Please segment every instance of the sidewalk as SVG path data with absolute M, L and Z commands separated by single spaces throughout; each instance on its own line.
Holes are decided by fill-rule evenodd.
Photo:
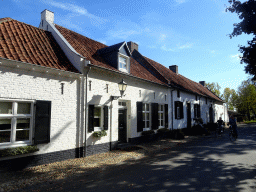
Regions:
M 21 171 L 0 172 L 0 192 L 10 191 L 45 182 L 49 183 L 64 179 L 81 174 L 86 175 L 90 175 L 96 173 L 101 172 L 111 167 L 125 163 L 138 160 L 154 154 L 163 150 L 168 150 L 178 145 L 192 141 L 204 137 L 209 137 L 207 136 L 185 136 L 184 140 L 161 139 L 154 141 L 137 145 L 130 148 L 125 149 L 121 150 L 115 150 L 105 153 L 98 154 L 87 157 L 68 160 L 34 167 L 25 169 Z

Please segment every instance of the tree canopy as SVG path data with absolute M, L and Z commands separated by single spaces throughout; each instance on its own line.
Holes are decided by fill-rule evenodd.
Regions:
M 221 97 L 220 89 L 221 89 L 220 85 L 218 83 L 212 82 L 214 83 L 206 83 L 206 87 L 216 95 L 219 97 Z
M 256 1 L 254 0 L 249 0 L 242 3 L 240 1 L 236 0 L 229 0 L 230 6 L 226 8 L 226 11 L 237 14 L 241 20 L 241 21 L 242 22 L 233 24 L 234 28 L 232 33 L 228 35 L 231 37 L 229 38 L 240 35 L 243 33 L 247 34 L 251 34 L 255 36 L 253 38 L 250 42 L 249 40 L 247 46 L 238 46 L 240 47 L 239 51 L 244 55 L 241 58 L 241 65 L 242 63 L 246 64 L 245 69 L 246 73 L 248 73 L 253 76 L 253 79 L 256 80 Z

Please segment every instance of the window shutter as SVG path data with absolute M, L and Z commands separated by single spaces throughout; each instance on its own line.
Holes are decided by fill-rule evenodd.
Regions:
M 103 125 L 104 129 L 104 130 L 108 130 L 108 106 L 104 106 L 103 110 L 104 108 L 104 127 Z
M 137 102 L 137 132 L 139 132 L 143 131 L 143 126 L 144 128 L 143 121 L 142 108 L 142 104 L 144 103 L 141 102 Z
M 196 114 L 197 110 L 197 104 L 194 104 L 194 118 L 197 118 Z
M 35 108 L 35 121 L 34 140 L 34 144 L 38 144 L 49 143 L 50 141 L 50 129 L 51 111 L 51 101 L 36 101 Z
M 184 118 L 183 107 L 183 102 L 180 102 L 180 114 L 181 112 L 180 116 L 182 120 Z
M 200 103 L 198 106 L 198 116 L 200 119 L 201 115 L 200 105 Z
M 94 124 L 93 126 L 94 120 L 94 105 L 89 105 L 88 118 L 88 132 L 90 132 L 94 131 Z
M 168 128 L 168 104 L 165 104 L 164 107 L 165 121 L 165 128 Z
M 179 104 L 178 101 L 175 101 L 175 119 L 177 119 L 177 108 Z
M 151 121 L 152 119 L 151 127 L 153 130 L 158 128 L 158 103 L 151 103 Z

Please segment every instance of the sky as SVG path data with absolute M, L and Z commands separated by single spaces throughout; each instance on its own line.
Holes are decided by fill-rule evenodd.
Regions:
M 131 41 L 136 42 L 139 46 L 139 52 L 143 55 L 158 62 L 167 67 L 174 65 L 178 65 L 178 73 L 196 82 L 203 81 L 210 83 L 215 82 L 219 84 L 222 92 L 227 87 L 237 90 L 242 81 L 248 79 L 249 75 L 245 73 L 244 69 L 245 65 L 240 63 L 239 55 L 241 55 L 238 45 L 247 45 L 247 41 L 253 38 L 249 35 L 243 35 L 230 39 L 228 35 L 233 32 L 233 24 L 240 22 L 237 15 L 234 13 L 225 12 L 226 6 L 229 6 L 228 0 L 111 0 L 65 0 L 0 0 L 0 18 L 9 17 L 16 20 L 38 27 L 40 22 L 41 12 L 46 9 L 54 12 L 54 23 L 62 26 L 95 40 L 110 46 L 125 41 L 127 42 Z

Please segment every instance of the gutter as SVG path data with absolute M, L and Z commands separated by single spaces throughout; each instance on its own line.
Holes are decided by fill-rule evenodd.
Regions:
M 85 89 L 85 121 L 84 125 L 85 129 L 85 137 L 84 148 L 84 152 L 83 156 L 86 157 L 87 151 L 87 127 L 88 123 L 87 125 L 88 113 L 87 111 L 88 107 L 88 76 L 91 69 L 90 62 L 89 60 L 87 64 L 89 68 L 88 69 L 85 75 L 86 80 Z

